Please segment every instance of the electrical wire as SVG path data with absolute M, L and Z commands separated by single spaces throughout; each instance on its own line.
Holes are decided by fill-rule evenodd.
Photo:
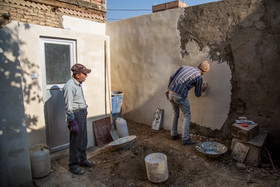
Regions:
M 118 18 L 120 19 L 116 18 L 107 18 L 107 20 L 118 20 L 127 19 L 125 18 Z
M 107 11 L 152 11 L 152 9 L 107 9 Z

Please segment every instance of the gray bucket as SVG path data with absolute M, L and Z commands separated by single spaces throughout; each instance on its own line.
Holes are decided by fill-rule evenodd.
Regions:
M 168 178 L 168 173 L 167 158 L 165 154 L 161 153 L 154 153 L 147 155 L 145 158 L 145 162 L 147 174 L 148 180 L 154 183 L 160 183 L 166 181 Z

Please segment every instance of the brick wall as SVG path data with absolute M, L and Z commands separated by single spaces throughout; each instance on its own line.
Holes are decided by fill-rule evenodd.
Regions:
M 93 3 L 101 4 L 105 4 L 106 0 L 83 0 L 85 1 Z
M 106 22 L 106 11 L 105 0 L 86 0 L 78 2 L 71 0 L 59 0 L 55 1 L 47 0 L 28 0 L 30 1 L 22 0 L 0 0 L 0 26 L 3 26 L 12 20 L 15 20 L 26 23 L 31 23 L 39 25 L 59 28 L 63 28 L 62 24 L 63 20 L 61 16 L 66 15 L 103 23 Z M 10 15 L 9 20 L 5 19 L 2 14 Z
M 157 5 L 155 5 L 152 7 L 152 11 L 155 12 L 162 11 L 170 9 L 177 8 L 187 7 L 190 6 L 178 0 L 177 0 L 175 1 L 170 2 Z

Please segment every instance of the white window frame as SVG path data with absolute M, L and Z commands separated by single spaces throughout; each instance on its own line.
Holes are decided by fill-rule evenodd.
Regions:
M 54 84 L 48 85 L 47 84 L 46 80 L 46 76 L 45 55 L 45 43 L 55 44 L 68 45 L 70 46 L 70 67 L 72 67 L 76 62 L 76 40 L 64 39 L 52 38 L 44 37 L 40 37 L 40 53 L 42 69 L 42 78 L 43 84 L 45 87 L 45 89 L 50 89 L 53 85 Z M 63 84 L 55 84 L 60 88 L 61 88 L 65 85 Z M 71 70 L 69 67 L 69 71 L 71 72 Z

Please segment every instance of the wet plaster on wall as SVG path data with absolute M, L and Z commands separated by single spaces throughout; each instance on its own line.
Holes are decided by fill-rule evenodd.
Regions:
M 165 129 L 170 129 L 170 124 L 172 113 L 171 107 L 164 95 L 169 77 L 176 69 L 183 65 L 197 66 L 203 60 L 209 60 L 211 64 L 211 71 L 203 77 L 209 84 L 208 96 L 201 98 L 194 98 L 191 90 L 190 96 L 192 115 L 191 128 L 193 132 L 214 136 L 220 136 L 229 137 L 231 130 L 231 125 L 238 116 L 246 116 L 270 131 L 270 137 L 276 137 L 280 135 L 278 117 L 280 112 L 279 97 L 279 67 L 280 54 L 279 49 L 279 2 L 275 0 L 226 0 L 218 2 L 180 9 L 170 10 L 120 21 L 108 23 L 106 31 L 111 40 L 112 88 L 116 90 L 124 91 L 123 113 L 126 118 L 134 120 L 139 123 L 152 124 L 153 112 L 158 108 L 164 109 L 164 120 L 163 125 Z M 274 141 L 275 145 L 280 145 L 279 141 Z
M 187 44 L 190 42 L 196 42 L 202 51 L 206 47 L 209 47 L 209 58 L 222 64 L 228 63 L 232 74 L 231 85 L 232 83 L 232 91 L 230 109 L 229 115 L 223 127 L 223 135 L 230 134 L 231 125 L 238 116 L 246 116 L 250 119 L 258 123 L 261 127 L 269 130 L 269 141 L 271 146 L 275 148 L 280 145 L 279 138 L 280 132 L 278 115 L 280 114 L 280 97 L 279 72 L 280 50 L 279 46 L 280 36 L 280 16 L 279 14 L 280 2 L 276 0 L 225 0 L 225 1 L 186 8 L 178 23 L 181 39 L 181 54 L 183 58 L 191 54 Z
M 195 67 L 197 67 L 201 61 L 206 60 L 210 61 L 211 71 L 204 75 L 202 79 L 208 83 L 208 87 L 207 92 L 200 97 L 196 97 L 194 93 L 194 89 L 190 90 L 188 98 L 190 102 L 191 108 L 191 121 L 193 124 L 197 124 L 201 127 L 206 128 L 213 130 L 220 130 L 225 122 L 229 113 L 231 97 L 231 82 L 230 84 L 231 76 L 231 72 L 228 63 L 218 63 L 217 61 L 213 61 L 209 58 L 209 54 L 210 48 L 207 46 L 200 50 L 199 45 L 195 41 L 191 41 L 186 44 L 185 49 L 190 53 L 186 56 L 184 56 L 182 60 L 183 64 Z
M 184 9 L 177 9 L 152 14 L 112 23 L 107 24 L 107 34 L 110 35 L 111 45 L 112 75 L 112 88 L 116 91 L 124 91 L 123 110 L 124 118 L 134 120 L 140 123 L 148 124 L 152 124 L 153 116 L 153 112 L 158 108 L 164 109 L 164 118 L 163 127 L 169 130 L 172 116 L 172 109 L 169 101 L 166 99 L 164 94 L 167 88 L 169 78 L 180 66 L 185 65 L 196 67 L 204 60 L 209 60 L 211 64 L 211 74 L 206 75 L 205 80 L 210 84 L 209 92 L 206 97 L 196 98 L 191 89 L 189 99 L 191 103 L 192 123 L 196 123 L 203 127 L 211 129 L 221 129 L 227 117 L 229 111 L 231 90 L 231 74 L 230 69 L 227 63 L 219 63 L 209 58 L 210 47 L 206 47 L 201 50 L 199 45 L 194 41 L 190 41 L 184 45 L 188 49 L 189 54 L 185 56 L 181 56 L 180 41 L 180 30 L 178 30 L 178 21 L 181 15 L 184 14 Z M 180 118 L 179 130 L 182 130 L 182 123 L 183 118 Z

